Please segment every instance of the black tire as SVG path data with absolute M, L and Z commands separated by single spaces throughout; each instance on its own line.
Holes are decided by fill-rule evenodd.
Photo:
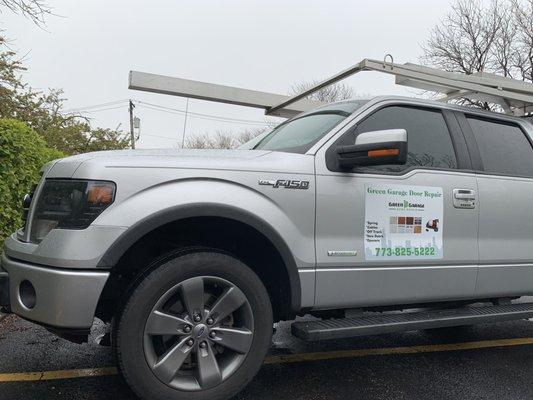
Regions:
M 114 331 L 114 345 L 119 371 L 127 383 L 141 399 L 152 400 L 224 400 L 233 396 L 243 389 L 257 373 L 261 366 L 271 343 L 273 320 L 271 303 L 266 289 L 260 279 L 250 268 L 240 261 L 228 255 L 211 251 L 197 251 L 193 253 L 171 256 L 156 264 L 151 270 L 133 289 L 117 318 Z M 156 304 L 168 291 L 184 282 L 199 277 L 200 279 L 215 277 L 229 282 L 242 291 L 247 300 L 253 316 L 253 335 L 248 352 L 240 358 L 240 363 L 236 370 L 213 387 L 191 391 L 178 389 L 162 382 L 148 363 L 145 353 L 145 328 Z

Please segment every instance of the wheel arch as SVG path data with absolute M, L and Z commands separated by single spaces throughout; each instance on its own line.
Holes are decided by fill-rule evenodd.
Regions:
M 113 270 L 132 247 L 149 234 L 167 225 L 196 218 L 217 218 L 242 224 L 252 229 L 265 238 L 279 254 L 286 272 L 290 294 L 290 314 L 295 315 L 301 310 L 301 286 L 296 261 L 288 245 L 274 227 L 258 216 L 248 211 L 227 204 L 195 203 L 196 204 L 179 205 L 159 211 L 139 221 L 122 234 L 109 248 L 99 261 L 98 268 Z

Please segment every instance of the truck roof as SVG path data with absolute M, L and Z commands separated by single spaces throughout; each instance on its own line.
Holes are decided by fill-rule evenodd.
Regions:
M 433 107 L 442 109 L 446 109 L 471 114 L 483 115 L 494 118 L 495 117 L 518 121 L 525 121 L 533 123 L 533 116 L 528 116 L 518 117 L 500 112 L 492 111 L 465 105 L 424 98 L 395 95 L 381 95 L 363 99 L 344 100 L 328 104 L 327 106 L 321 106 L 310 112 L 324 109 L 325 108 L 335 108 L 335 105 L 352 104 L 358 103 L 361 106 L 365 104 L 371 103 L 373 104 L 388 101 L 397 101 L 403 103 L 409 103 L 421 106 Z

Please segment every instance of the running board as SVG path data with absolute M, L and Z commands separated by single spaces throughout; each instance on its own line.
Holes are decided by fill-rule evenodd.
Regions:
M 291 326 L 292 334 L 300 339 L 311 341 L 346 338 L 358 336 L 371 335 L 395 332 L 476 324 L 498 322 L 511 320 L 533 318 L 533 303 L 472 307 L 456 309 L 434 310 L 421 312 L 387 313 L 367 315 L 349 318 L 311 321 L 296 321 Z

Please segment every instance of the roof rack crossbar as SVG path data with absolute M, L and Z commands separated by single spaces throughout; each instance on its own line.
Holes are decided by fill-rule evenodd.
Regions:
M 267 109 L 266 114 L 269 115 L 294 103 L 295 102 L 305 98 L 319 90 L 323 88 L 333 84 L 347 77 L 362 71 L 363 61 L 354 66 L 342 71 L 330 78 L 323 81 L 300 93 L 274 106 Z
M 445 94 L 444 101 L 456 98 L 487 99 L 501 105 L 507 113 L 512 113 L 516 115 L 523 115 L 526 109 L 533 108 L 533 84 L 512 79 L 484 73 L 473 75 L 462 74 L 443 71 L 410 63 L 402 64 L 395 64 L 391 62 L 365 59 L 355 65 L 341 72 L 286 100 L 267 109 L 266 115 L 289 106 L 295 102 L 303 99 L 323 88 L 362 71 L 375 71 L 395 75 L 397 84 Z
M 316 84 L 302 92 L 291 97 L 277 94 L 190 80 L 134 71 L 130 71 L 129 88 L 133 89 L 237 105 L 264 109 L 266 115 L 288 118 L 324 104 L 310 99 L 309 96 L 321 89 L 362 71 L 375 71 L 395 76 L 395 83 L 401 85 L 442 94 L 439 100 L 444 101 L 463 98 L 499 104 L 507 114 L 522 116 L 533 112 L 533 84 L 487 73 L 465 74 L 444 71 L 411 63 L 395 64 L 392 58 L 387 56 L 383 61 L 364 59 L 358 63 Z

